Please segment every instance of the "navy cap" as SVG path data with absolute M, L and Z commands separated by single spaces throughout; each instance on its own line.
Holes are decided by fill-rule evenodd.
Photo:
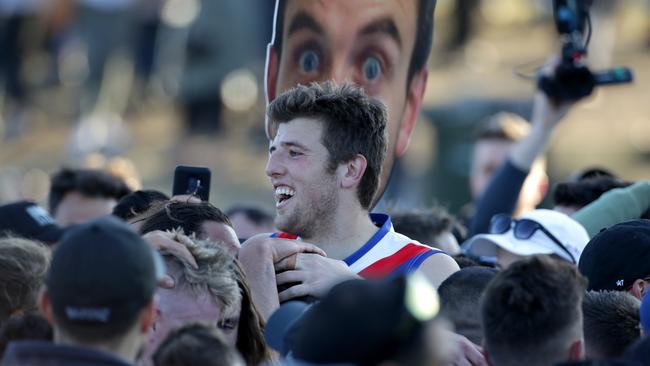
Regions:
M 580 258 L 579 265 L 580 272 L 588 278 L 589 282 L 588 290 L 618 290 L 623 291 L 630 287 L 636 279 L 650 278 L 650 220 L 643 220 L 639 219 L 620 223 L 603 230 L 591 239 L 585 248 Z
M 270 347 L 277 351 L 282 355 L 286 355 L 289 350 L 284 338 L 291 327 L 311 305 L 305 302 L 299 301 L 291 301 L 283 304 L 270 316 L 266 324 L 264 332 L 264 336 L 267 343 Z
M 30 201 L 20 201 L 0 206 L 0 233 L 5 232 L 25 238 L 29 239 L 33 239 L 47 243 L 56 243 L 62 236 L 65 230 L 58 226 L 48 212 L 42 206 Z
M 419 335 L 425 324 L 437 314 L 439 309 L 439 301 L 437 293 L 427 280 L 416 274 L 408 277 L 394 277 L 380 281 L 366 280 L 353 280 L 344 282 L 334 287 L 322 301 L 311 306 L 288 330 L 285 341 L 293 356 L 297 360 L 319 364 L 377 364 L 392 357 Z
M 112 217 L 106 217 L 73 227 L 67 231 L 54 251 L 50 269 L 46 281 L 47 288 L 54 312 L 58 319 L 81 325 L 95 326 L 125 324 L 132 321 L 143 308 L 151 301 L 159 279 L 164 275 L 164 266 L 160 257 L 137 233 L 119 219 Z

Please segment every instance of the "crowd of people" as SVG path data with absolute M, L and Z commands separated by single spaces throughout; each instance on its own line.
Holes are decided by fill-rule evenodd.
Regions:
M 265 172 L 275 195 L 275 216 L 254 204 L 220 208 L 191 194 L 174 196 L 154 190 L 132 190 L 122 178 L 100 170 L 65 167 L 52 174 L 47 208 L 30 201 L 6 202 L 0 208 L 0 365 L 360 365 L 494 365 L 650 365 L 650 294 L 650 222 L 644 218 L 650 206 L 650 182 L 626 182 L 604 168 L 587 167 L 551 189 L 544 171 L 544 154 L 556 128 L 575 103 L 555 100 L 537 91 L 530 123 L 507 113 L 488 118 L 477 135 L 471 185 L 474 198 L 458 220 L 440 206 L 380 213 L 373 209 L 384 192 L 394 163 L 408 148 L 424 95 L 433 28 L 434 0 L 394 2 L 277 0 L 273 39 L 268 49 L 266 131 L 270 142 Z M 555 206 L 551 209 L 537 207 L 551 190 Z M 554 59 L 539 72 L 553 75 Z

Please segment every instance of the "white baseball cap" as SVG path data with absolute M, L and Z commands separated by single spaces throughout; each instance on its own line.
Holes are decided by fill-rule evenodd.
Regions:
M 540 224 L 561 242 L 568 251 L 573 255 L 573 259 L 560 246 L 541 230 L 535 231 L 529 239 L 519 239 L 515 237 L 512 228 L 501 234 L 480 234 L 471 238 L 463 245 L 469 255 L 480 257 L 497 257 L 497 246 L 516 255 L 525 256 L 540 254 L 554 254 L 568 261 L 577 263 L 582 252 L 589 240 L 589 236 L 583 226 L 565 214 L 556 211 L 545 209 L 537 209 L 523 215 L 516 220 L 529 219 Z

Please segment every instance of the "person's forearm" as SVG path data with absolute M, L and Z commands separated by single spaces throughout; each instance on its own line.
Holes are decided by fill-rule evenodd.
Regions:
M 500 213 L 505 213 L 512 214 L 516 206 L 521 188 L 528 174 L 528 170 L 521 170 L 507 159 L 492 177 L 488 186 L 477 203 L 475 215 L 473 217 L 470 224 L 470 236 L 488 232 L 490 221 L 493 215 Z
M 572 218 L 580 223 L 586 230 L 591 238 L 597 234 L 600 230 L 624 221 L 641 218 L 639 217 L 650 208 L 650 182 L 644 181 L 640 181 L 628 187 L 615 189 L 605 193 L 598 199 L 572 215 Z
M 542 127 L 533 121 L 533 123 L 529 134 L 520 141 L 514 145 L 512 150 L 509 156 L 511 161 L 514 166 L 523 171 L 530 171 L 531 168 L 535 160 L 542 155 L 543 155 L 547 147 L 552 134 L 552 130 Z
M 534 96 L 532 113 L 530 121 L 531 129 L 528 135 L 516 144 L 510 154 L 510 159 L 515 166 L 522 170 L 528 171 L 536 159 L 544 153 L 555 128 L 565 116 L 568 112 L 572 104 L 570 103 L 555 104 L 545 95 L 541 91 L 537 91 Z M 544 67 L 550 70 L 552 63 Z
M 264 251 L 263 245 L 256 248 L 245 245 L 241 249 L 238 258 L 245 272 L 251 292 L 252 300 L 265 323 L 270 316 L 279 306 L 279 299 L 277 291 L 274 263 L 270 251 Z

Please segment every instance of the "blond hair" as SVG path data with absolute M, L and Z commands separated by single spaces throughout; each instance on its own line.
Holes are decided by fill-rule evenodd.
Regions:
M 21 238 L 8 236 L 0 239 L 0 323 L 16 312 L 35 310 L 36 306 L 38 293 L 44 282 L 48 270 L 51 257 L 50 250 L 44 245 L 38 242 Z
M 181 272 L 176 281 L 176 286 L 189 290 L 195 297 L 208 292 L 222 306 L 224 314 L 232 314 L 237 304 L 241 303 L 242 295 L 238 282 L 235 259 L 227 250 L 224 245 L 210 240 L 198 240 L 195 235 L 189 237 L 184 235 L 182 230 L 176 230 L 174 240 L 185 246 L 196 261 L 198 268 L 194 268 L 190 263 L 171 252 L 162 252 L 167 257 L 181 265 Z

